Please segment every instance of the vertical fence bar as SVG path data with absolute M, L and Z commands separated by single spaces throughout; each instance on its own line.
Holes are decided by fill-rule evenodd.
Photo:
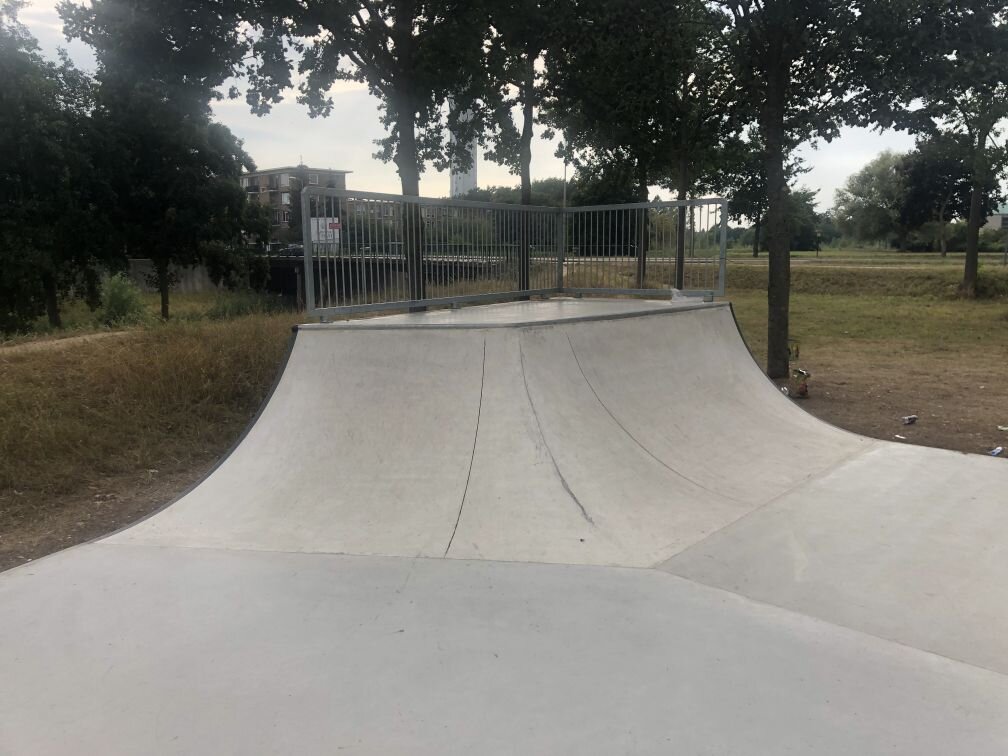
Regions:
M 301 196 L 303 262 L 304 272 L 304 298 L 306 311 L 309 316 L 314 316 L 316 308 L 314 286 L 314 271 L 313 260 L 314 260 L 310 205 L 312 197 L 311 192 L 303 192 Z

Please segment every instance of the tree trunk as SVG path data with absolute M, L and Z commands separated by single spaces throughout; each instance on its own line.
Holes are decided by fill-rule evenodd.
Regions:
M 790 251 L 789 247 L 788 188 L 785 165 L 784 91 L 789 73 L 788 61 L 778 61 L 779 65 L 770 68 L 768 80 L 767 99 L 760 115 L 765 147 L 765 168 L 767 177 L 768 207 L 765 218 L 769 262 L 768 281 L 768 332 L 767 375 L 771 378 L 783 378 L 789 375 L 788 341 L 789 337 Z
M 61 314 L 59 308 L 58 293 L 54 274 L 48 272 L 42 273 L 42 282 L 43 286 L 46 310 L 49 325 L 54 328 L 62 328 Z
M 637 246 L 636 288 L 641 289 L 645 288 L 649 234 L 649 212 L 647 208 L 643 208 L 640 212 L 640 226 L 638 230 L 639 238 Z M 648 177 L 647 166 L 638 158 L 636 167 L 637 181 L 637 197 L 640 202 L 648 202 Z
M 754 236 L 752 252 L 753 258 L 758 258 L 760 238 L 761 223 L 761 219 L 758 215 L 754 220 Z
M 979 233 L 983 220 L 983 180 L 980 174 L 975 170 L 973 171 L 970 210 L 967 228 L 964 275 L 961 287 L 961 293 L 965 296 L 971 298 L 976 296 L 976 291 L 978 272 L 978 251 Z
M 168 320 L 170 315 L 169 310 L 169 296 L 170 280 L 167 259 L 157 256 L 154 260 L 155 272 L 160 299 L 161 316 L 163 320 Z
M 525 67 L 521 96 L 523 121 L 519 147 L 519 168 L 521 184 L 521 205 L 531 205 L 531 179 L 530 174 L 531 148 L 534 126 L 534 112 L 533 108 L 535 79 L 535 54 L 530 50 L 526 50 L 524 63 Z
M 408 95 L 400 95 L 393 98 L 393 102 L 397 143 L 394 161 L 400 176 L 402 194 L 406 197 L 419 197 L 419 161 L 415 130 L 415 109 Z M 403 224 L 402 239 L 405 256 L 408 290 L 410 300 L 418 301 L 424 299 L 426 294 L 423 266 L 423 219 L 419 203 L 406 201 L 403 207 Z
M 685 206 L 679 206 L 677 217 L 676 263 L 675 272 L 675 288 L 681 290 L 685 288 L 685 257 L 686 223 L 687 210 Z M 689 181 L 689 169 L 688 160 L 684 150 L 680 152 L 677 200 L 682 202 L 686 200 Z
M 939 225 L 939 241 L 941 257 L 944 258 L 947 256 L 947 228 L 945 216 L 947 205 L 951 198 L 947 195 L 942 201 L 939 208 L 939 215 L 938 219 Z
M 521 184 L 521 205 L 527 206 L 532 204 L 532 197 L 530 167 L 531 161 L 531 145 L 534 127 L 534 111 L 533 106 L 535 75 L 534 65 L 535 61 L 535 53 L 530 49 L 526 49 L 521 90 L 522 106 L 522 127 L 519 146 L 519 168 Z M 518 267 L 518 289 L 524 291 L 530 288 L 530 226 L 531 217 L 529 213 L 521 213 L 521 234 Z
M 994 124 L 979 124 L 975 132 L 972 149 L 971 194 L 970 209 L 967 227 L 964 274 L 961 291 L 964 296 L 972 298 L 976 296 L 978 265 L 979 233 L 985 219 L 983 213 L 985 180 L 988 176 L 989 168 L 985 147 Z

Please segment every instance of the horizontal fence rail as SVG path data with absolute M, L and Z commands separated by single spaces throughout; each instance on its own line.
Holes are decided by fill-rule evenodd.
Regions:
M 689 295 L 721 295 L 724 291 L 727 222 L 725 201 L 719 198 L 604 206 L 561 208 L 437 199 L 309 187 L 302 192 L 306 308 L 311 315 L 323 318 L 379 309 L 417 309 L 433 305 L 502 300 L 548 294 L 636 294 L 668 297 L 677 291 Z

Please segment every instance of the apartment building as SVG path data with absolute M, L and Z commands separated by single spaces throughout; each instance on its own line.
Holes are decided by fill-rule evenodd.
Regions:
M 988 230 L 1008 230 L 1008 203 L 998 208 L 994 214 L 987 218 L 986 223 L 982 228 Z
M 240 179 L 241 185 L 252 199 L 271 208 L 271 230 L 269 243 L 271 248 L 301 242 L 300 219 L 300 192 L 303 187 L 316 186 L 340 189 L 346 189 L 346 176 L 350 171 L 334 169 L 322 169 L 299 165 L 259 170 L 245 174 Z

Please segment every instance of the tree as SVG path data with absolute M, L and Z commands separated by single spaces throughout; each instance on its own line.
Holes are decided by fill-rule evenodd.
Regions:
M 493 148 L 485 155 L 491 160 L 509 166 L 520 178 L 521 204 L 532 205 L 531 151 L 535 122 L 535 114 L 545 98 L 542 76 L 535 65 L 551 46 L 552 26 L 557 10 L 542 0 L 508 0 L 490 5 L 490 26 L 486 57 L 486 68 L 490 91 L 482 103 Z M 512 115 L 513 108 L 520 108 L 521 127 L 516 128 Z
M 488 19 L 480 5 L 462 0 L 258 0 L 246 19 L 260 31 L 251 48 L 249 101 L 256 112 L 265 112 L 293 82 L 286 49 L 290 44 L 301 54 L 299 100 L 307 105 L 312 116 L 328 116 L 332 110 L 331 87 L 339 80 L 363 81 L 381 101 L 382 122 L 390 135 L 378 142 L 377 158 L 396 164 L 404 196 L 419 196 L 419 176 L 428 160 L 441 170 L 453 163 L 462 168 L 468 167 L 468 146 L 482 122 L 469 118 L 475 102 L 486 88 L 481 72 Z M 411 203 L 407 208 L 413 233 L 406 249 L 410 299 L 421 300 L 426 295 L 422 268 L 423 226 L 419 206 Z
M 769 257 L 767 374 L 773 379 L 788 376 L 788 338 L 790 267 L 787 156 L 790 148 L 816 137 L 828 139 L 835 136 L 849 109 L 846 96 L 854 87 L 854 70 L 851 57 L 854 27 L 858 16 L 858 4 L 837 0 L 720 0 L 717 4 L 727 12 L 730 27 L 727 36 L 734 76 L 738 83 L 740 110 L 756 123 L 763 148 L 768 203 L 764 221 Z
M 108 229 L 104 212 L 108 204 L 107 189 L 94 165 L 94 144 L 101 138 L 91 119 L 94 100 L 93 82 L 62 56 L 59 64 L 43 59 L 34 40 L 16 20 L 21 3 L 8 0 L 0 5 L 0 211 L 0 298 L 5 303 L 0 312 L 0 328 L 5 331 L 22 329 L 44 311 L 53 327 L 61 327 L 60 299 L 69 293 L 84 294 L 93 307 L 98 304 L 99 271 L 121 257 L 115 249 L 104 243 Z
M 768 194 L 764 155 L 765 149 L 760 140 L 758 129 L 750 127 L 747 131 L 745 140 L 737 139 L 730 143 L 725 151 L 726 159 L 723 165 L 721 178 L 715 180 L 715 186 L 727 193 L 729 201 L 728 208 L 729 218 L 736 221 L 746 219 L 751 222 L 753 231 L 752 254 L 754 258 L 758 257 L 761 241 L 760 231 L 768 208 Z M 785 168 L 789 184 L 795 175 L 806 172 L 799 158 L 789 158 Z
M 581 162 L 594 154 L 601 159 L 631 159 L 635 171 L 638 201 L 647 201 L 649 186 L 660 181 L 674 188 L 683 200 L 718 158 L 720 145 L 734 128 L 728 104 L 734 95 L 734 85 L 719 51 L 720 19 L 702 1 L 684 0 L 671 4 L 654 0 L 633 5 L 587 0 L 562 20 L 559 47 L 549 57 L 547 80 L 549 99 L 543 119 L 565 134 L 566 148 Z
M 118 240 L 133 254 L 147 254 L 154 264 L 154 283 L 160 293 L 162 318 L 169 318 L 169 292 L 175 279 L 174 267 L 200 263 L 209 245 L 232 244 L 245 233 L 244 224 L 256 225 L 256 218 L 246 210 L 247 197 L 237 181 L 242 168 L 255 166 L 228 129 L 210 120 L 210 102 L 223 96 L 219 90 L 229 76 L 245 69 L 243 57 L 249 42 L 238 26 L 249 6 L 245 0 L 211 0 L 205 3 L 162 3 L 151 0 L 99 0 L 79 6 L 65 0 L 58 6 L 68 35 L 82 39 L 96 49 L 99 88 L 94 119 L 106 142 L 101 166 L 116 191 L 115 216 Z
M 976 295 L 979 233 L 985 219 L 984 210 L 991 186 L 995 185 L 1008 160 L 1008 146 L 998 141 L 1004 132 L 1003 122 L 1008 116 L 1008 38 L 1008 11 L 1003 0 L 960 0 L 954 3 L 941 0 L 921 0 L 899 3 L 900 14 L 892 14 L 892 3 L 865 4 L 862 24 L 871 31 L 862 42 L 864 74 L 877 82 L 871 97 L 865 99 L 864 115 L 886 125 L 891 124 L 924 135 L 943 135 L 967 145 L 971 190 L 962 291 L 967 297 Z M 900 35 L 901 45 L 892 45 L 893 35 Z
M 947 253 L 948 225 L 952 220 L 968 218 L 970 209 L 971 182 L 968 162 L 969 148 L 953 137 L 937 135 L 918 141 L 914 150 L 904 158 L 900 169 L 903 176 L 904 194 L 899 220 L 905 227 L 917 229 L 931 223 L 935 224 L 941 254 L 944 258 Z M 988 209 L 992 209 L 995 192 L 987 191 Z
M 842 188 L 835 193 L 834 212 L 838 223 L 845 231 L 860 240 L 895 240 L 898 248 L 902 248 L 908 229 L 902 222 L 901 217 L 906 199 L 906 188 L 903 167 L 907 156 L 889 151 L 883 151 L 863 168 L 848 178 Z
M 58 7 L 67 37 L 81 39 L 95 50 L 101 72 L 107 77 L 112 73 L 121 81 L 156 81 L 171 91 L 172 98 L 192 105 L 201 103 L 204 112 L 209 114 L 209 102 L 224 96 L 219 89 L 230 79 L 245 71 L 250 42 L 242 27 L 243 14 L 252 10 L 260 0 L 202 0 L 198 2 L 164 2 L 160 0 L 60 0 Z M 235 98 L 239 92 L 232 86 L 227 95 Z
M 797 251 L 808 251 L 817 250 L 820 238 L 820 216 L 816 209 L 816 196 L 819 191 L 804 186 L 789 192 L 789 226 L 791 233 L 789 244 L 790 249 Z
M 679 0 L 673 3 L 650 0 L 633 4 L 587 0 L 569 8 L 561 22 L 557 46 L 548 57 L 547 84 L 549 99 L 543 113 L 544 121 L 565 134 L 564 152 L 573 155 L 576 167 L 592 161 L 608 164 L 625 159 L 633 167 L 638 201 L 648 201 L 649 186 L 657 182 L 675 190 L 679 200 L 685 200 L 697 185 L 707 178 L 721 159 L 721 143 L 737 129 L 729 105 L 735 95 L 734 81 L 728 72 L 720 43 L 721 19 L 703 0 Z M 676 288 L 684 285 L 686 206 L 677 211 Z M 639 255 L 637 279 L 643 285 L 647 252 L 643 246 Z
M 301 0 L 258 0 L 246 14 L 246 20 L 257 27 L 259 35 L 250 48 L 256 59 L 249 66 L 251 87 L 247 97 L 255 112 L 266 112 L 292 84 L 288 45 L 301 53 L 299 100 L 307 105 L 312 116 L 329 116 L 333 105 L 330 89 L 338 80 L 364 82 L 381 101 L 382 121 L 390 133 L 379 144 L 378 158 L 396 164 L 405 196 L 417 196 L 424 163 L 432 160 L 438 168 L 446 168 L 453 158 L 464 162 L 467 145 L 477 128 L 463 116 L 483 83 L 475 72 L 482 68 L 487 19 L 479 5 L 458 0 L 361 0 Z M 446 125 L 459 137 L 455 145 L 447 137 Z M 457 106 L 444 112 L 450 97 Z
M 198 113 L 184 113 L 156 87 L 105 82 L 102 91 L 97 121 L 109 138 L 111 149 L 105 160 L 117 197 L 114 218 L 121 238 L 130 254 L 150 257 L 154 268 L 153 283 L 160 293 L 162 318 L 169 318 L 169 293 L 175 281 L 175 268 L 201 263 L 207 245 L 214 243 L 234 244 L 247 233 L 263 234 L 255 216 L 247 208 L 247 195 L 238 182 L 242 169 L 254 170 L 254 164 L 230 130 Z

